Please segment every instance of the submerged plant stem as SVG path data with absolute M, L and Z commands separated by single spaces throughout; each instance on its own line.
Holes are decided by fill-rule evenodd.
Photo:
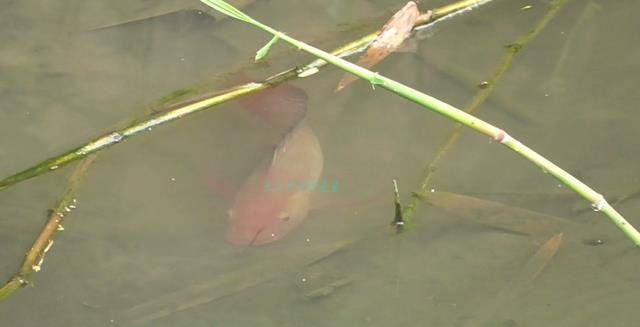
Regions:
M 0 301 L 9 296 L 17 290 L 29 284 L 29 278 L 32 273 L 40 271 L 46 254 L 50 251 L 54 243 L 53 238 L 57 232 L 63 230 L 62 223 L 64 219 L 75 206 L 75 195 L 80 182 L 82 178 L 95 159 L 95 156 L 89 156 L 78 164 L 76 168 L 69 178 L 63 196 L 55 208 L 50 211 L 47 222 L 27 253 L 23 262 L 17 273 L 3 286 L 0 289 Z
M 300 49 L 355 75 L 370 82 L 374 87 L 379 86 L 435 112 L 460 123 L 504 145 L 543 169 L 562 183 L 589 201 L 594 209 L 604 213 L 640 248 L 640 233 L 631 225 L 612 207 L 608 204 L 604 197 L 573 176 L 508 134 L 503 130 L 471 115 L 442 101 L 382 75 L 359 66 L 302 42 L 259 22 L 236 9 L 224 1 L 218 0 L 202 0 L 207 4 L 216 3 L 211 7 L 233 17 L 253 25 L 291 44 Z M 557 8 L 567 0 L 557 0 L 551 4 Z
M 545 15 L 541 18 L 533 28 L 513 43 L 507 47 L 507 51 L 499 65 L 489 80 L 487 80 L 486 87 L 479 89 L 465 111 L 470 114 L 474 115 L 486 101 L 493 92 L 498 83 L 510 68 L 515 58 L 525 46 L 527 46 L 547 25 L 568 0 L 556 0 Z M 434 158 L 424 169 L 424 178 L 418 189 L 415 193 L 423 196 L 427 196 L 432 184 L 433 177 L 448 153 L 458 140 L 462 133 L 464 124 L 456 124 L 453 128 L 447 139 L 439 148 Z M 405 206 L 405 219 L 410 222 L 420 200 L 419 197 L 413 197 L 411 201 Z
M 31 273 L 39 270 L 44 259 L 44 255 L 50 250 L 53 244 L 53 237 L 57 231 L 62 230 L 61 224 L 68 207 L 74 205 L 74 196 L 80 181 L 96 158 L 94 154 L 112 145 L 120 143 L 128 138 L 149 130 L 154 127 L 177 119 L 190 114 L 201 111 L 232 99 L 271 87 L 293 78 L 311 75 L 328 62 L 318 59 L 301 68 L 293 68 L 272 76 L 259 83 L 250 83 L 211 95 L 207 95 L 172 106 L 148 119 L 132 123 L 127 127 L 120 129 L 97 138 L 82 146 L 42 162 L 34 166 L 0 181 L 0 190 L 28 179 L 57 169 L 74 161 L 85 158 L 77 167 L 69 179 L 65 191 L 58 205 L 49 215 L 48 221 L 32 246 L 19 270 L 5 285 L 0 288 L 0 301 L 9 296 L 22 287 L 28 285 L 28 279 Z M 333 51 L 334 56 L 347 56 L 362 50 L 378 36 L 379 30 L 345 45 Z M 487 0 L 463 0 L 456 5 L 433 9 L 443 17 L 450 13 L 463 9 L 467 6 L 482 2 Z M 168 101 L 189 92 L 188 90 L 179 90 L 163 100 Z M 432 23 L 436 20 L 432 17 L 418 22 L 416 26 Z
M 259 83 L 250 83 L 211 95 L 206 95 L 197 99 L 177 104 L 155 115 L 148 119 L 132 123 L 127 127 L 120 129 L 97 138 L 82 146 L 42 162 L 0 181 L 0 190 L 28 179 L 57 169 L 74 161 L 86 158 L 78 167 L 70 179 L 62 199 L 56 209 L 52 210 L 47 223 L 29 251 L 20 269 L 0 290 L 0 300 L 4 299 L 20 288 L 28 284 L 28 277 L 35 268 L 40 269 L 40 263 L 35 261 L 43 259 L 43 254 L 51 248 L 52 237 L 59 228 L 64 214 L 64 209 L 72 200 L 79 181 L 96 158 L 92 155 L 108 147 L 122 142 L 127 138 L 150 130 L 154 127 L 202 110 L 241 96 L 259 91 L 279 84 L 287 80 L 312 74 L 327 63 L 321 60 L 315 60 L 301 68 L 293 68 L 272 76 Z M 376 38 L 379 32 L 374 32 L 337 49 L 333 53 L 340 56 L 347 56 L 359 51 Z M 168 101 L 183 94 L 189 90 L 179 90 L 163 100 Z M 423 21 L 419 24 L 426 24 L 433 21 Z M 441 9 L 435 9 L 441 12 L 446 11 Z
M 62 154 L 46 160 L 15 174 L 0 180 L 0 190 L 36 176 L 55 170 L 65 165 L 116 144 L 120 143 L 128 138 L 142 133 L 162 124 L 169 122 L 193 113 L 198 112 L 239 97 L 260 91 L 297 77 L 305 77 L 313 74 L 328 63 L 318 58 L 301 68 L 294 67 L 266 79 L 259 83 L 250 83 L 202 97 L 198 99 L 175 105 L 146 120 L 132 124 L 128 127 L 114 131 L 99 137 L 78 148 L 73 149 Z M 334 50 L 332 54 L 342 57 L 349 56 L 362 50 L 377 37 L 379 30 L 360 38 Z M 466 8 L 458 5 L 439 8 L 432 10 L 441 14 L 440 17 Z M 416 26 L 430 24 L 437 20 L 433 19 L 419 22 Z M 479 3 L 487 0 L 475 0 L 470 3 Z M 182 89 L 177 96 L 188 91 Z M 469 0 L 464 0 L 459 3 L 469 3 Z M 171 98 L 177 95 L 172 94 Z

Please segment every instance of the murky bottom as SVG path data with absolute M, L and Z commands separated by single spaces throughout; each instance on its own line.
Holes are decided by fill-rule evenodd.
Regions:
M 343 73 L 331 67 L 311 77 L 291 82 L 309 95 L 307 122 L 323 147 L 324 167 L 320 181 L 338 182 L 337 191 L 313 193 L 314 208 L 303 222 L 280 241 L 264 246 L 239 247 L 224 241 L 230 201 L 212 191 L 210 180 L 237 189 L 259 163 L 271 157 L 283 133 L 259 123 L 234 101 L 158 128 L 101 152 L 80 187 L 76 203 L 32 283 L 0 303 L 0 317 L 9 326 L 598 326 L 634 326 L 638 289 L 639 252 L 608 219 L 519 156 L 467 130 L 440 163 L 428 189 L 438 195 L 419 203 L 409 228 L 400 235 L 389 225 L 394 216 L 392 179 L 397 179 L 402 202 L 406 204 L 455 124 L 361 80 L 338 93 L 332 93 Z M 196 1 L 97 3 L 68 0 L 49 4 L 26 1 L 6 3 L 0 15 L 0 175 L 7 176 L 142 117 L 157 100 L 178 89 L 204 87 L 215 91 L 233 84 L 235 75 L 264 77 L 310 59 L 306 55 L 277 43 L 272 58 L 257 66 L 251 63 L 256 49 L 268 42 L 269 36 L 241 23 L 214 16 Z M 477 116 L 499 126 L 607 196 L 611 202 L 637 193 L 638 128 L 638 45 L 632 41 L 638 28 L 635 1 L 569 1 L 530 44 L 522 49 Z M 376 70 L 463 109 L 495 71 L 510 45 L 530 30 L 547 11 L 548 1 L 515 2 L 499 0 L 436 25 L 428 38 L 417 41 L 415 51 L 391 54 Z M 394 1 L 237 1 L 251 15 L 298 38 L 327 49 L 379 28 L 400 4 Z M 10 279 L 41 228 L 47 212 L 61 196 L 72 166 L 66 166 L 0 192 L 0 278 Z M 616 207 L 633 224 L 639 226 L 640 200 L 633 195 Z M 420 2 L 422 10 L 443 5 L 445 1 Z

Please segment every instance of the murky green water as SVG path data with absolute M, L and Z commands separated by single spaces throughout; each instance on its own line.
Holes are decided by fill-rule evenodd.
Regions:
M 388 226 L 393 214 L 390 179 L 397 179 L 405 201 L 420 182 L 423 167 L 435 156 L 454 124 L 406 101 L 360 82 L 338 94 L 331 93 L 342 73 L 332 68 L 295 83 L 310 95 L 309 122 L 321 142 L 325 159 L 324 179 L 340 181 L 340 191 L 322 194 L 325 205 L 282 241 L 266 247 L 236 248 L 224 240 L 228 202 L 211 192 L 207 180 L 222 180 L 236 186 L 273 150 L 274 133 L 252 120 L 233 102 L 156 129 L 104 152 L 92 167 L 78 194 L 78 208 L 69 217 L 33 283 L 0 304 L 2 326 L 601 326 L 633 326 L 639 297 L 639 252 L 602 214 L 575 212 L 589 205 L 572 196 L 529 162 L 467 130 L 436 173 L 433 189 L 485 198 L 512 206 L 569 219 L 577 223 L 564 230 L 564 241 L 556 255 L 532 281 L 522 281 L 523 268 L 548 237 L 518 235 L 460 220 L 456 214 L 424 205 L 417 210 L 415 227 L 398 238 Z M 262 78 L 310 58 L 279 44 L 269 65 L 248 66 L 255 50 L 270 38 L 266 35 L 238 22 L 212 19 L 197 1 L 126 1 L 92 2 L 69 0 L 59 2 L 5 1 L 0 17 L 0 177 L 71 148 L 144 114 L 146 107 L 173 90 L 211 82 L 213 90 L 232 84 L 231 71 Z M 612 199 L 640 189 L 637 165 L 640 116 L 637 112 L 640 45 L 636 43 L 638 2 L 570 0 L 537 39 L 521 52 L 478 116 L 502 127 Z M 475 85 L 491 76 L 504 54 L 506 46 L 525 33 L 545 14 L 547 1 L 498 1 L 436 25 L 429 38 L 418 41 L 416 52 L 394 54 L 377 70 L 463 108 L 477 91 Z M 394 1 L 270 1 L 252 3 L 245 9 L 254 17 L 328 50 L 383 25 L 388 9 L 400 6 Z M 0 191 L 0 280 L 10 279 L 61 192 L 71 166 Z M 618 208 L 635 225 L 640 227 L 640 198 L 631 198 Z M 176 14 L 111 28 L 105 26 L 177 10 Z M 420 8 L 434 8 L 446 1 L 424 1 Z

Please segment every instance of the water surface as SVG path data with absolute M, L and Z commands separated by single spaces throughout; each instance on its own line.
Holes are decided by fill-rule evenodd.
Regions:
M 399 237 L 388 226 L 393 214 L 391 180 L 397 178 L 404 201 L 420 182 L 423 167 L 432 160 L 454 124 L 389 93 L 359 81 L 338 95 L 331 92 L 343 73 L 331 67 L 310 78 L 293 82 L 309 94 L 309 123 L 319 137 L 324 153 L 324 179 L 340 181 L 339 191 L 321 194 L 325 204 L 284 240 L 268 247 L 238 248 L 224 241 L 228 201 L 213 194 L 206 181 L 213 178 L 237 185 L 272 151 L 279 134 L 255 122 L 233 102 L 170 124 L 103 152 L 91 169 L 78 194 L 78 204 L 33 283 L 0 304 L 1 319 L 11 326 L 169 326 L 479 326 L 535 326 L 634 325 L 640 257 L 630 242 L 603 216 L 594 212 L 576 213 L 589 205 L 564 191 L 554 180 L 518 156 L 467 130 L 438 170 L 432 187 L 437 190 L 467 194 L 576 221 L 576 227 L 565 231 L 565 242 L 543 272 L 530 284 L 509 295 L 509 287 L 546 238 L 519 235 L 469 223 L 426 205 L 418 207 L 414 228 Z M 29 0 L 6 3 L 0 15 L 0 175 L 5 176 L 78 145 L 144 114 L 152 103 L 173 90 L 205 84 L 216 90 L 232 83 L 231 71 L 261 77 L 304 62 L 309 57 L 280 43 L 268 64 L 248 66 L 254 53 L 270 37 L 238 22 L 214 18 L 196 1 L 123 1 L 98 3 L 70 0 L 49 4 Z M 637 165 L 640 116 L 637 112 L 640 45 L 633 41 L 640 26 L 634 14 L 640 7 L 635 1 L 572 1 L 556 16 L 534 42 L 523 49 L 478 116 L 501 127 L 609 197 L 627 194 L 640 187 Z M 493 73 L 509 45 L 526 32 L 545 14 L 547 1 L 497 1 L 437 25 L 428 38 L 419 41 L 415 52 L 392 55 L 377 70 L 459 107 L 465 107 L 477 90 L 476 85 Z M 385 19 L 371 19 L 403 5 L 394 1 L 271 1 L 258 1 L 246 8 L 249 14 L 288 33 L 327 49 L 382 26 Z M 10 278 L 41 226 L 47 211 L 61 194 L 66 177 L 72 170 L 67 167 L 0 192 L 0 279 Z M 640 201 L 636 197 L 618 208 L 636 226 L 640 225 Z M 105 26 L 175 10 L 176 14 L 111 28 Z M 420 8 L 437 7 L 446 1 L 424 1 Z

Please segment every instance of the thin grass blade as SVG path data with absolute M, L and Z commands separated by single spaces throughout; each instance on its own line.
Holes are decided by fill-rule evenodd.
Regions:
M 271 48 L 276 44 L 279 39 L 279 37 L 278 36 L 274 36 L 270 41 L 256 52 L 255 60 L 256 62 L 266 57 Z
M 236 8 L 229 4 L 224 1 L 216 0 L 199 0 L 204 4 L 222 13 L 239 20 L 251 23 L 257 22 L 252 18 L 245 14 Z

